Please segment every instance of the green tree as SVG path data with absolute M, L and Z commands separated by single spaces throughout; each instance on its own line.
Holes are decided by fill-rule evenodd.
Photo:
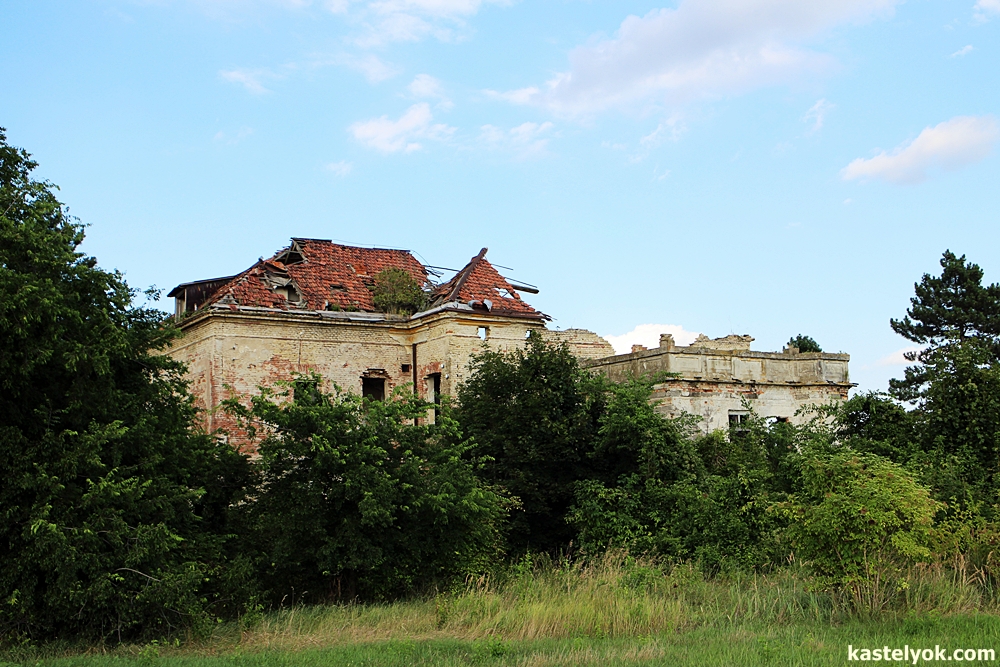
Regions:
M 412 314 L 425 308 L 427 303 L 427 294 L 421 289 L 421 285 L 407 271 L 397 268 L 387 268 L 377 273 L 374 277 L 374 283 L 372 287 L 374 305 L 379 311 L 394 314 Z
M 865 392 L 833 405 L 827 412 L 832 416 L 837 440 L 854 450 L 880 455 L 898 464 L 908 464 L 918 449 L 919 435 L 917 413 L 908 411 L 888 394 L 877 392 Z
M 639 380 L 612 387 L 607 410 L 601 419 L 599 451 L 621 462 L 620 475 L 611 482 L 595 479 L 580 482 L 570 520 L 579 531 L 578 541 L 587 552 L 598 552 L 609 547 L 681 559 L 696 559 L 709 572 L 728 567 L 757 567 L 776 558 L 776 534 L 782 523 L 766 510 L 777 499 L 784 498 L 796 473 L 794 466 L 798 431 L 789 424 L 768 425 L 756 416 L 742 425 L 738 438 L 719 431 L 695 438 L 690 418 L 665 419 L 657 413 L 650 399 L 651 384 Z
M 966 261 L 965 256 L 958 257 L 947 249 L 940 260 L 942 271 L 940 277 L 924 274 L 920 282 L 914 284 L 915 294 L 911 299 L 911 306 L 901 320 L 890 319 L 892 329 L 905 338 L 921 345 L 936 346 L 972 337 L 995 343 L 1000 335 L 1000 284 L 982 285 L 983 271 L 978 265 Z
M 821 352 L 823 351 L 819 344 L 810 336 L 799 334 L 788 341 L 788 346 L 798 348 L 799 352 L 806 353 Z
M 0 402 L 0 616 L 0 637 L 25 636 L 38 639 L 79 635 L 121 638 L 142 634 L 160 634 L 207 620 L 224 594 L 220 577 L 225 557 L 225 540 L 213 530 L 224 532 L 232 494 L 238 493 L 241 457 L 191 429 L 195 412 L 182 377 L 184 367 L 158 352 L 175 336 L 159 312 L 133 306 L 134 295 L 119 274 L 101 270 L 94 259 L 77 252 L 84 233 L 56 198 L 53 185 L 31 178 L 36 164 L 25 151 L 9 146 L 0 129 Z
M 387 401 L 373 401 L 348 392 L 324 393 L 319 375 L 300 377 L 278 394 L 264 389 L 245 406 L 235 398 L 225 404 L 259 446 L 259 482 L 255 502 L 245 505 L 248 549 L 255 549 L 263 589 L 272 603 L 386 598 L 422 589 L 484 567 L 498 554 L 505 508 L 503 498 L 478 482 L 470 457 L 472 444 L 462 436 L 444 405 L 433 425 L 413 425 L 433 406 L 400 389 Z
M 893 331 L 922 346 L 922 350 L 908 353 L 906 358 L 917 363 L 905 369 L 903 378 L 890 380 L 890 394 L 898 400 L 915 403 L 916 408 L 913 415 L 917 436 L 917 447 L 910 461 L 924 481 L 932 485 L 938 498 L 988 508 L 995 504 L 1000 455 L 1000 293 L 998 284 L 982 285 L 983 269 L 946 250 L 940 262 L 942 269 L 941 276 L 924 275 L 915 286 L 915 294 L 904 318 L 890 321 Z
M 484 462 L 480 475 L 491 484 L 500 486 L 519 499 L 520 506 L 512 511 L 509 544 L 512 552 L 519 553 L 526 550 L 553 551 L 566 546 L 576 534 L 565 520 L 573 501 L 577 481 L 601 476 L 608 464 L 594 457 L 598 424 L 605 400 L 606 381 L 582 370 L 577 361 L 565 346 L 549 345 L 533 331 L 523 350 L 503 351 L 486 351 L 473 357 L 470 377 L 458 390 L 457 416 L 463 431 L 477 442 Z
M 876 611 L 886 604 L 897 590 L 896 579 L 908 564 L 929 558 L 932 521 L 939 505 L 930 496 L 929 490 L 921 485 L 902 467 L 876 455 L 849 451 L 812 452 L 803 460 L 801 487 L 787 502 L 776 504 L 774 508 L 788 519 L 788 533 L 797 557 L 810 565 L 822 583 L 832 588 L 849 591 L 859 605 Z

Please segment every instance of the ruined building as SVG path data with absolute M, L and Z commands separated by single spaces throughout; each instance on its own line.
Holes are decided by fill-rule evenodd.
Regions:
M 701 426 L 705 432 L 738 424 L 747 418 L 751 408 L 763 418 L 799 423 L 807 417 L 795 414 L 804 406 L 825 404 L 847 398 L 851 386 L 848 373 L 849 354 L 800 353 L 797 348 L 787 347 L 782 353 L 750 351 L 752 337 L 732 335 L 713 340 L 701 335 L 689 346 L 677 347 L 671 334 L 662 334 L 658 349 L 648 349 L 634 345 L 632 353 L 590 361 L 583 364 L 620 382 L 630 376 L 653 376 L 658 380 L 654 387 L 653 396 L 661 413 L 667 416 L 676 416 L 684 412 L 702 417 Z
M 686 411 L 703 416 L 705 428 L 724 427 L 745 415 L 748 401 L 764 416 L 792 420 L 798 407 L 845 397 L 850 386 L 847 373 L 848 355 L 751 352 L 748 337 L 701 338 L 689 347 L 675 347 L 672 338 L 664 335 L 659 348 L 615 356 L 610 343 L 591 332 L 577 329 L 550 331 L 545 324 L 550 318 L 523 301 L 520 292 L 537 293 L 535 288 L 508 280 L 491 265 L 484 249 L 448 281 L 435 285 L 430 271 L 407 251 L 344 246 L 326 240 L 296 238 L 269 260 L 262 259 L 238 275 L 180 284 L 168 294 L 174 298 L 182 337 L 176 341 L 169 353 L 188 364 L 192 392 L 205 411 L 207 429 L 233 426 L 215 407 L 232 395 L 247 395 L 297 374 L 314 371 L 344 389 L 381 399 L 397 387 L 409 385 L 430 402 L 454 391 L 467 375 L 471 355 L 483 349 L 504 350 L 522 346 L 529 333 L 536 330 L 548 341 L 563 342 L 585 364 L 618 380 L 630 374 L 667 373 L 655 387 L 664 414 Z M 372 294 L 376 276 L 387 268 L 404 271 L 429 294 L 426 308 L 409 316 L 378 312 Z

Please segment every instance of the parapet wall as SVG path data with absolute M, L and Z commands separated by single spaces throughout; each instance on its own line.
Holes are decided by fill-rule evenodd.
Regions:
M 601 359 L 614 355 L 614 348 L 609 342 L 595 333 L 588 330 L 571 328 L 566 330 L 556 331 L 545 329 L 541 330 L 542 337 L 547 343 L 560 344 L 565 343 L 573 355 L 582 361 Z
M 804 407 L 846 399 L 851 386 L 848 372 L 849 354 L 799 353 L 795 347 L 781 352 L 758 352 L 749 350 L 750 336 L 733 336 L 712 340 L 701 337 L 690 346 L 678 348 L 670 335 L 663 335 L 658 349 L 637 348 L 631 353 L 589 361 L 584 365 L 619 382 L 634 377 L 659 377 L 653 389 L 660 413 L 670 416 L 685 412 L 703 417 L 702 426 L 705 431 L 728 427 L 730 420 L 746 413 L 748 404 L 761 416 L 801 423 L 807 417 L 795 414 Z

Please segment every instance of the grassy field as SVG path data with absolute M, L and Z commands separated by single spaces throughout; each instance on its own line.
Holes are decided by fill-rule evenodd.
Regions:
M 960 568 L 922 567 L 910 572 L 903 590 L 876 610 L 864 609 L 808 589 L 804 575 L 790 568 L 769 576 L 738 575 L 706 579 L 691 567 L 680 566 L 665 571 L 644 563 L 629 563 L 613 557 L 592 565 L 521 567 L 501 577 L 472 579 L 463 589 L 427 599 L 380 605 L 348 605 L 290 609 L 219 627 L 212 637 L 118 647 L 38 647 L 7 652 L 0 660 L 57 667 L 149 663 L 182 667 L 317 665 L 393 666 L 398 665 L 840 665 L 848 662 L 848 647 L 889 648 L 993 648 L 1000 656 L 1000 614 L 981 582 Z

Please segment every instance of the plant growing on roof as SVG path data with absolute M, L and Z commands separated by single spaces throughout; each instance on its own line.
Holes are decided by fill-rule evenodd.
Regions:
M 391 314 L 403 314 L 410 315 L 423 309 L 427 303 L 427 295 L 409 272 L 399 268 L 386 268 L 374 275 L 374 283 L 370 288 L 373 293 L 373 302 L 377 310 Z
M 800 352 L 804 353 L 817 352 L 821 352 L 823 351 L 819 344 L 811 337 L 803 334 L 799 334 L 796 336 L 791 338 L 788 343 L 788 346 L 798 348 Z

